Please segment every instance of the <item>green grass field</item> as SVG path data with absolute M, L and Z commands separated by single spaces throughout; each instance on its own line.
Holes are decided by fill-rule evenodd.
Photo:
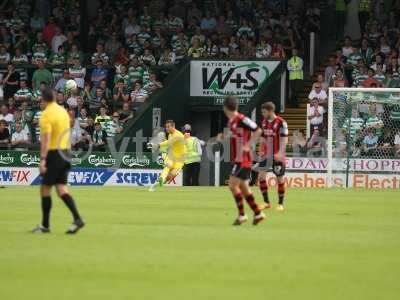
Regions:
M 308 299 L 388 299 L 398 299 L 400 292 L 400 196 L 399 190 L 317 190 L 293 189 L 288 192 L 287 210 L 283 213 L 268 211 L 268 220 L 257 227 L 247 224 L 241 227 L 230 226 L 237 213 L 226 188 L 168 188 L 152 193 L 136 188 L 74 188 L 73 193 L 88 226 L 76 236 L 65 236 L 64 232 L 71 221 L 68 211 L 59 200 L 53 196 L 52 235 L 39 236 L 26 233 L 40 221 L 40 210 L 37 187 L 12 187 L 0 190 L 0 299 L 8 300 L 25 299 L 56 300 L 73 299 L 192 299 Z

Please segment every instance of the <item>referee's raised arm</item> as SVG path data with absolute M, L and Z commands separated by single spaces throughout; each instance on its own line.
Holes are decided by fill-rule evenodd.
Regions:
M 67 188 L 68 174 L 71 167 L 69 158 L 70 156 L 70 118 L 65 108 L 57 104 L 54 100 L 53 90 L 47 88 L 41 92 L 44 109 L 39 121 L 41 134 L 40 137 L 41 142 L 40 151 L 41 156 L 39 169 L 42 177 L 41 193 L 42 223 L 33 230 L 33 233 L 50 233 L 50 213 L 52 205 L 51 194 L 52 187 L 55 186 L 58 195 L 64 202 L 70 211 L 73 217 L 73 222 L 66 233 L 69 234 L 74 234 L 85 225 L 76 207 L 75 202 L 69 193 Z

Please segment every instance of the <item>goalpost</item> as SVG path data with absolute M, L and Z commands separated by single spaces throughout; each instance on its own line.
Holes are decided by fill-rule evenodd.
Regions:
M 372 187 L 385 187 L 392 184 L 399 189 L 400 153 L 399 149 L 400 145 L 396 145 L 400 131 L 400 88 L 329 88 L 328 108 L 327 165 L 327 187 L 343 186 L 347 187 L 355 186 L 363 180 L 374 180 L 365 184 Z

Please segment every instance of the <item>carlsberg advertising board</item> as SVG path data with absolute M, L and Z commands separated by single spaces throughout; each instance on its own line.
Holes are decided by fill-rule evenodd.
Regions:
M 163 166 L 163 160 L 161 155 L 153 157 L 153 155 L 148 153 L 144 153 L 140 155 L 136 153 L 125 153 L 120 156 L 120 160 L 115 156 L 110 153 L 105 152 L 79 153 L 72 152 L 71 161 L 72 166 L 80 167 L 105 168 L 127 168 L 161 169 Z M 14 151 L 11 150 L 7 151 L 0 151 L 0 167 L 38 167 L 40 163 L 40 153 L 36 151 Z
M 248 98 L 252 97 L 267 80 L 280 63 L 279 61 L 191 61 L 190 72 L 190 96 L 195 97 L 223 97 L 229 95 L 234 95 L 239 97 Z
M 147 186 L 155 183 L 158 179 L 162 170 L 164 163 L 162 156 L 149 153 L 122 153 L 118 155 L 114 155 L 106 152 L 94 152 L 90 153 L 72 153 L 71 161 L 72 167 L 68 177 L 68 183 L 71 185 L 87 185 L 104 186 L 108 185 L 119 186 L 125 185 L 134 186 Z M 40 163 L 40 153 L 36 151 L 0 151 L 0 186 L 5 185 L 36 185 L 41 184 L 41 178 L 38 167 Z M 182 186 L 183 177 L 181 172 L 168 186 Z

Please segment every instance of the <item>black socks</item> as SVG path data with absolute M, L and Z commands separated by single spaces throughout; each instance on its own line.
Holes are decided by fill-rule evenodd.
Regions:
M 42 207 L 42 226 L 46 228 L 49 228 L 49 221 L 50 213 L 52 205 L 52 201 L 50 196 L 46 196 L 48 197 L 42 197 L 41 205 Z
M 64 194 L 61 198 L 72 214 L 74 219 L 74 221 L 80 220 L 81 218 L 79 214 L 74 201 L 72 197 L 68 194 Z

